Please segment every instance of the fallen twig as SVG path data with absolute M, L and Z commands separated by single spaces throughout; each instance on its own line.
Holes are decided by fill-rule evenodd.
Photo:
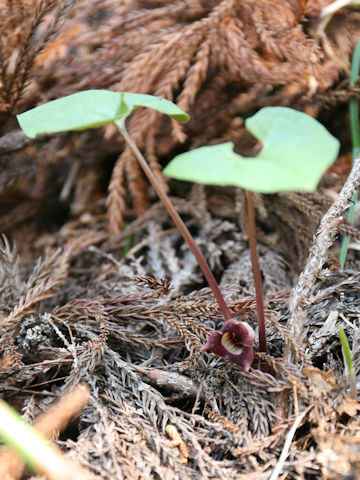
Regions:
M 28 138 L 20 129 L 18 130 L 14 130 L 6 134 L 0 138 L 0 155 L 8 154 L 19 150 L 32 143 L 33 143 L 33 139 Z
M 296 417 L 292 426 L 288 433 L 281 453 L 278 461 L 269 478 L 269 480 L 276 480 L 280 474 L 284 464 L 289 452 L 293 438 L 304 417 L 312 407 L 310 406 L 304 411 Z
M 295 344 L 301 349 L 305 333 L 304 328 L 306 317 L 306 305 L 310 295 L 314 287 L 317 276 L 326 260 L 327 252 L 333 243 L 338 232 L 340 224 L 343 220 L 342 215 L 353 193 L 360 183 L 360 156 L 355 161 L 349 176 L 338 196 L 336 200 L 321 220 L 314 244 L 310 250 L 309 256 L 305 267 L 299 278 L 298 283 L 291 293 L 289 304 L 290 312 L 290 317 L 288 321 L 288 328 L 291 330 Z M 286 345 L 285 356 L 288 361 L 292 362 L 298 360 L 298 353 L 293 345 Z
M 206 396 L 205 392 L 198 392 L 201 388 L 199 384 L 190 378 L 175 372 L 171 372 L 154 368 L 149 368 L 135 367 L 135 369 L 143 374 L 143 380 L 147 383 L 149 383 L 156 388 L 164 388 L 168 390 L 187 395 L 196 398 L 199 394 L 201 400 L 205 400 Z

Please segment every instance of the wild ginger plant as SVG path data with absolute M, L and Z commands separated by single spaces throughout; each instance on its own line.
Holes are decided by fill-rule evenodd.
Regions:
M 208 184 L 241 186 L 247 190 L 250 246 L 256 291 L 260 351 L 266 352 L 266 337 L 261 276 L 256 248 L 255 221 L 252 192 L 272 193 L 291 190 L 314 191 L 323 173 L 336 157 L 340 143 L 316 120 L 301 112 L 281 107 L 266 107 L 245 122 L 250 132 L 263 143 L 263 148 L 256 158 L 245 158 L 234 153 L 232 143 L 201 148 L 176 156 L 163 172 L 175 178 Z M 216 298 L 225 320 L 221 331 L 212 334 L 203 349 L 226 358 L 248 370 L 253 362 L 254 332 L 250 326 L 233 318 L 214 277 L 208 265 L 187 228 L 183 222 L 140 151 L 126 130 L 125 123 L 127 117 L 138 107 L 149 107 L 167 115 L 180 122 L 188 122 L 189 116 L 173 103 L 165 99 L 148 95 L 124 92 L 120 93 L 103 90 L 88 90 L 55 100 L 18 115 L 18 121 L 25 134 L 32 138 L 45 133 L 82 130 L 112 124 L 116 126 L 133 152 L 146 175 L 195 256 Z
M 250 133 L 262 143 L 262 149 L 255 158 L 244 157 L 235 153 L 231 142 L 218 145 L 203 147 L 176 156 L 164 170 L 164 174 L 175 178 L 204 184 L 237 186 L 245 189 L 247 193 L 249 236 L 250 249 L 256 294 L 259 338 L 259 350 L 266 353 L 266 340 L 264 306 L 261 276 L 256 245 L 254 208 L 253 203 L 253 192 L 272 193 L 287 191 L 315 191 L 322 175 L 336 158 L 339 150 L 339 141 L 334 137 L 315 119 L 304 113 L 285 107 L 265 107 L 246 120 L 245 124 Z M 214 332 L 204 349 L 219 354 L 220 350 Z M 222 339 L 224 334 L 222 329 Z
M 144 172 L 179 230 L 188 244 L 213 292 L 225 320 L 221 337 L 225 339 L 222 349 L 219 350 L 219 354 L 242 366 L 247 371 L 250 367 L 254 358 L 253 344 L 255 335 L 251 327 L 243 322 L 235 322 L 216 281 L 205 259 L 196 244 L 193 238 L 137 146 L 127 132 L 125 124 L 126 119 L 137 107 L 149 107 L 167 115 L 180 122 L 187 122 L 190 118 L 185 112 L 168 100 L 150 95 L 124 92 L 120 93 L 103 90 L 88 90 L 55 100 L 18 115 L 19 124 L 26 135 L 33 138 L 41 134 L 47 134 L 65 131 L 77 131 L 112 124 L 116 126 L 133 152 Z

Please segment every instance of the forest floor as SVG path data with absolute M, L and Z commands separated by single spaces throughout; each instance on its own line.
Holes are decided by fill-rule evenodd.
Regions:
M 86 404 L 60 435 L 56 418 L 48 421 L 49 433 L 62 450 L 96 477 L 108 480 L 135 479 L 341 479 L 360 478 L 360 404 L 352 397 L 338 333 L 341 325 L 349 337 L 355 374 L 360 375 L 360 301 L 359 214 L 353 227 L 342 221 L 349 204 L 348 199 L 360 181 L 359 164 L 352 169 L 348 111 L 348 98 L 359 98 L 359 86 L 349 87 L 348 72 L 360 25 L 360 9 L 342 9 L 329 19 L 325 36 L 318 36 L 321 10 L 332 2 L 264 2 L 244 1 L 183 2 L 149 1 L 95 1 L 1 4 L 2 48 L 1 115 L 0 225 L 4 234 L 0 249 L 0 395 L 31 422 L 80 383 L 90 387 Z M 201 145 L 232 140 L 240 153 L 251 154 L 257 147 L 244 127 L 244 117 L 266 105 L 289 105 L 316 116 L 342 143 L 341 156 L 324 176 L 316 193 L 255 194 L 258 244 L 266 307 L 267 354 L 257 352 L 252 368 L 247 373 L 234 364 L 201 351 L 212 331 L 221 328 L 223 318 L 191 252 L 138 169 L 131 155 L 111 128 L 51 136 L 30 142 L 18 129 L 15 114 L 45 101 L 88 88 L 106 88 L 156 94 L 177 101 L 192 117 L 184 130 L 144 111 L 131 117 L 129 129 L 166 188 L 213 271 L 233 315 L 257 329 L 255 292 L 248 242 L 245 192 L 238 188 L 200 186 L 162 179 L 160 170 L 176 153 Z M 0 478 L 38 479 L 16 462 L 6 463 L 8 451 L 0 452 Z M 338 259 L 342 235 L 352 234 L 346 266 L 341 268 Z M 235 59 L 232 48 L 241 52 L 248 49 Z

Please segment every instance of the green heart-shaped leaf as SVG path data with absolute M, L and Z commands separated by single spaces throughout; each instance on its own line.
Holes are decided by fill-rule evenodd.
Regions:
M 263 145 L 261 152 L 254 158 L 243 157 L 233 152 L 233 143 L 228 143 L 200 148 L 176 156 L 164 170 L 165 174 L 174 178 L 206 184 L 238 186 L 250 190 L 265 193 L 274 193 L 282 191 L 314 191 L 322 175 L 337 157 L 340 145 L 338 140 L 334 137 L 315 119 L 302 112 L 284 107 L 265 107 L 246 121 L 246 127 Z
M 168 115 L 178 121 L 184 123 L 189 120 L 189 115 L 174 104 L 166 99 L 149 95 L 124 92 L 113 92 L 105 90 L 87 90 L 58 99 L 39 106 L 17 116 L 20 126 L 26 135 L 33 139 L 40 134 L 74 130 L 83 130 L 118 122 L 126 118 L 135 109 L 139 107 L 148 107 Z

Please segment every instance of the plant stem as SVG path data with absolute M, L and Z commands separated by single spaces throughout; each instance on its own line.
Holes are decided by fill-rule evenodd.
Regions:
M 258 320 L 259 342 L 259 352 L 266 352 L 266 340 L 265 321 L 264 306 L 262 284 L 261 273 L 259 265 L 256 242 L 256 235 L 255 216 L 253 198 L 253 192 L 249 191 L 246 191 L 247 199 L 248 226 L 249 232 L 249 240 L 251 259 L 256 295 L 256 304 Z
M 351 393 L 351 397 L 355 400 L 357 400 L 357 392 L 356 377 L 355 370 L 353 366 L 351 350 L 349 344 L 346 334 L 342 327 L 339 327 L 339 335 L 344 357 L 345 363 L 346 364 L 349 376 L 350 389 Z
M 125 122 L 122 121 L 116 124 L 128 145 L 136 157 L 141 167 L 171 217 L 194 255 L 212 291 L 218 303 L 222 313 L 226 321 L 232 319 L 232 315 L 225 301 L 217 283 L 206 261 L 195 242 L 191 234 L 175 209 L 168 196 L 161 186 L 142 154 L 128 133 L 125 126 Z

